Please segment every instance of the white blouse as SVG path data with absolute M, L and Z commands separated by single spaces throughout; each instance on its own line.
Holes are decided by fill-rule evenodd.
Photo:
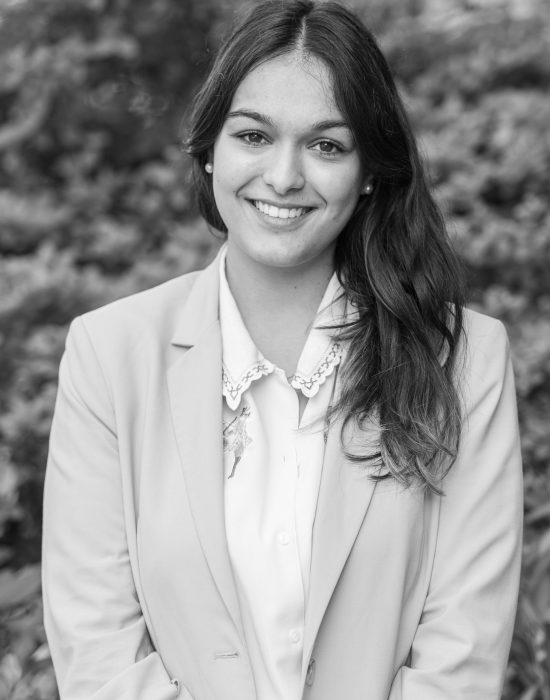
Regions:
M 228 285 L 225 273 L 225 256 L 222 256 L 220 268 L 220 315 L 223 349 L 223 430 L 225 485 L 225 521 L 228 546 L 240 603 L 245 635 L 254 674 L 258 700 L 298 700 L 302 697 L 301 672 L 305 612 L 308 598 L 312 535 L 326 440 L 326 414 L 332 399 L 336 372 L 342 356 L 342 344 L 332 338 L 331 331 L 317 326 L 340 323 L 346 311 L 345 297 L 335 274 L 331 278 L 293 376 L 288 380 L 283 371 L 261 355 L 249 335 Z M 309 398 L 300 421 L 298 390 Z

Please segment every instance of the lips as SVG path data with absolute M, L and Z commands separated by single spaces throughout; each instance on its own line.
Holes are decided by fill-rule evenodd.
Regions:
M 309 207 L 282 207 L 267 203 L 261 200 L 250 200 L 254 207 L 262 213 L 274 219 L 296 219 L 310 212 L 313 208 Z

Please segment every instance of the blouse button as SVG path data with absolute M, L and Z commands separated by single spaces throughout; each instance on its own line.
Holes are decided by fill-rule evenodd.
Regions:
M 302 637 L 300 630 L 296 629 L 292 629 L 289 633 L 289 640 L 294 644 L 296 644 L 300 642 Z
M 280 531 L 277 537 L 279 544 L 284 545 L 288 545 L 290 541 L 290 536 L 288 532 L 286 531 Z

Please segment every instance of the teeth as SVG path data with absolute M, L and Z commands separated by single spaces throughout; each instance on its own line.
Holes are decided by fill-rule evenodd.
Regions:
M 259 200 L 254 201 L 254 206 L 263 213 L 273 218 L 282 218 L 280 219 L 296 218 L 308 212 L 308 208 L 294 208 L 290 209 L 286 208 L 280 208 L 263 202 Z

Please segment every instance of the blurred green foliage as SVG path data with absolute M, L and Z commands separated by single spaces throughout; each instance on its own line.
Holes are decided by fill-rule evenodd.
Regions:
M 204 265 L 219 244 L 198 218 L 189 194 L 189 163 L 180 148 L 181 127 L 192 91 L 200 83 L 223 28 L 243 3 L 235 0 L 13 0 L 0 4 L 0 695 L 13 700 L 55 700 L 57 694 L 41 620 L 40 587 L 40 534 L 42 483 L 58 367 L 68 323 L 78 313 Z M 421 141 L 436 191 L 470 275 L 471 305 L 505 321 L 510 335 L 516 372 L 525 472 L 526 529 L 521 599 L 504 695 L 505 700 L 550 700 L 550 127 L 550 17 L 544 2 L 518 16 L 505 7 L 462 2 L 446 13 L 436 13 L 429 0 L 362 3 L 354 4 L 377 33 L 396 75 Z

